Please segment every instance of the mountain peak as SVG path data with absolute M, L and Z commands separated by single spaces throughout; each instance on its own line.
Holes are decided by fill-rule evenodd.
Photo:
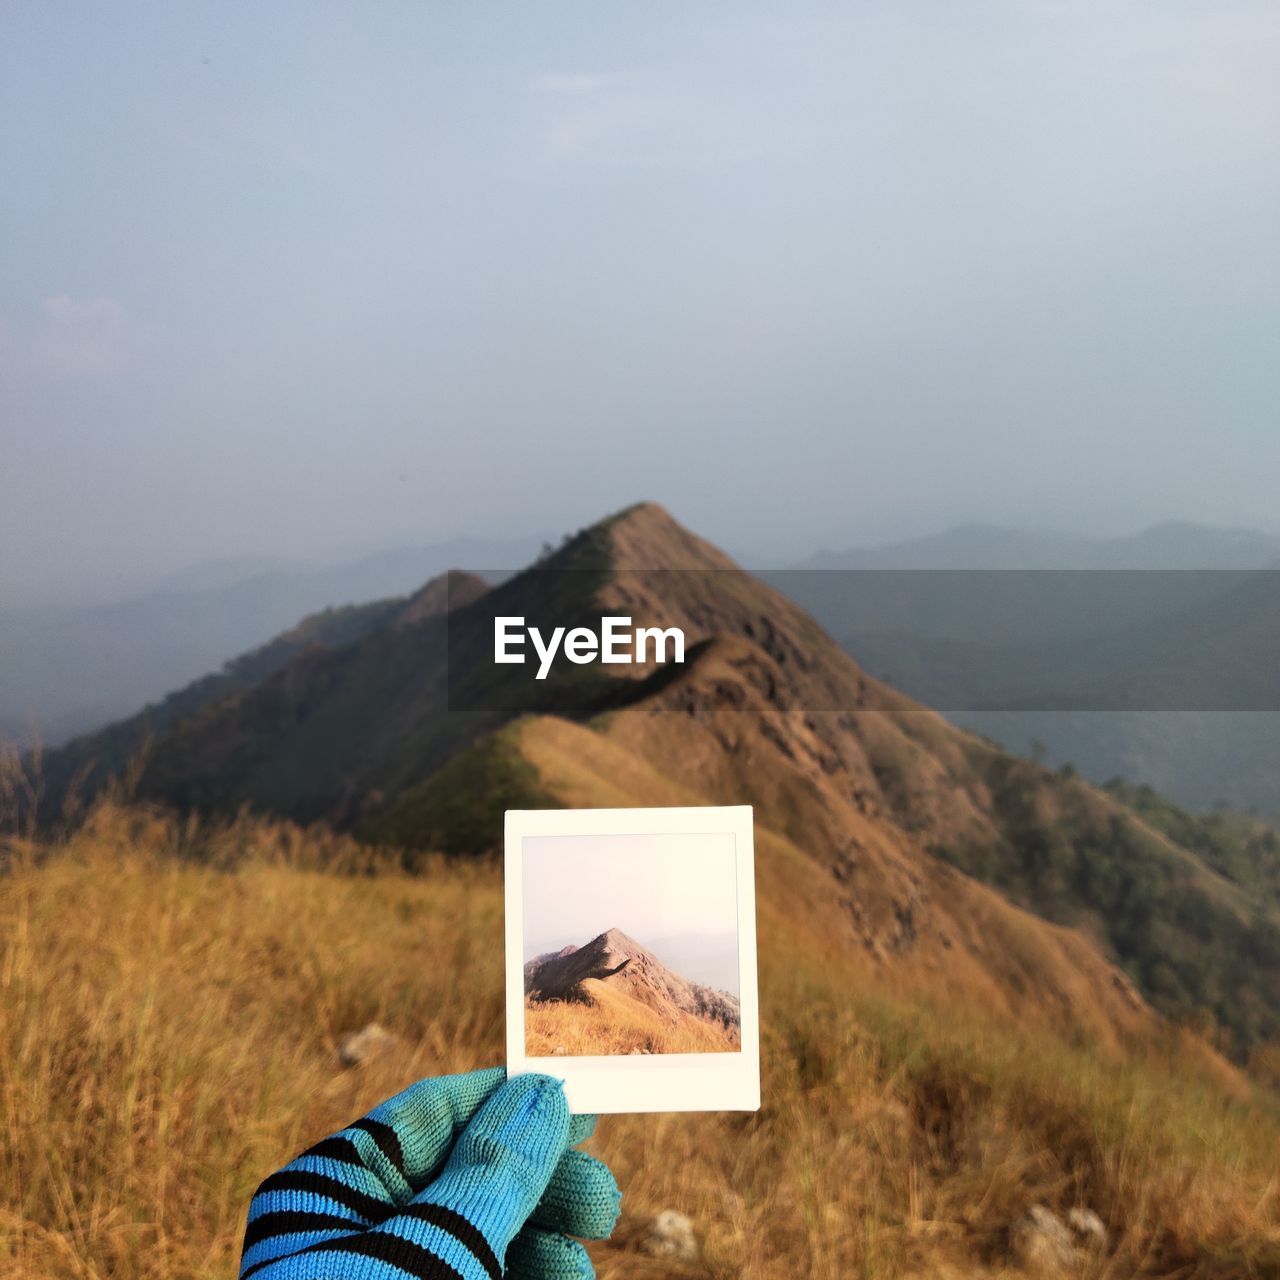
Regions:
M 477 599 L 489 590 L 488 584 L 476 574 L 456 569 L 451 569 L 432 578 L 410 597 L 397 619 L 397 625 L 404 626 L 452 611 Z
M 609 948 L 617 950 L 643 951 L 644 949 L 638 942 L 617 927 L 612 927 L 594 939 L 592 943 L 600 943 Z
M 661 523 L 676 525 L 677 523 L 664 506 L 656 501 L 648 500 L 640 500 L 605 518 L 603 523 L 614 524 L 630 523 L 634 524 Z
M 607 984 L 611 990 L 619 991 L 673 1021 L 682 1013 L 707 1018 L 725 1027 L 738 1026 L 739 1003 L 736 997 L 705 986 L 671 970 L 651 952 L 619 928 L 611 927 L 580 947 L 551 956 L 538 957 L 524 966 L 525 994 L 541 1001 L 589 1002 L 592 983 Z
M 714 546 L 693 534 L 658 503 L 645 501 L 624 509 L 595 526 L 609 541 L 613 568 L 622 570 L 737 569 L 735 562 Z

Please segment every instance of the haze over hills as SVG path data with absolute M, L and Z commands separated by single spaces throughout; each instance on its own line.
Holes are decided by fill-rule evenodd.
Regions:
M 1271 814 L 1280 813 L 1280 721 L 1273 713 L 1194 705 L 1197 687 L 1218 688 L 1227 673 L 1252 664 L 1231 686 L 1235 704 L 1250 709 L 1255 685 L 1272 679 L 1271 628 L 1258 629 L 1248 612 L 1227 618 L 1221 606 L 1246 593 L 1221 570 L 1241 572 L 1280 562 L 1280 537 L 1260 532 L 1167 522 L 1130 536 L 1103 538 L 972 524 L 900 543 L 813 555 L 800 570 L 765 570 L 761 576 L 811 611 L 867 670 L 1020 754 L 1034 749 L 1055 765 L 1070 761 L 1096 782 L 1122 775 L 1197 808 L 1221 803 Z M 531 561 L 539 540 L 500 543 L 461 539 L 424 548 L 400 548 L 319 570 L 250 558 L 198 567 L 131 601 L 76 610 L 0 609 L 0 739 L 57 744 L 154 703 L 146 721 L 152 733 L 173 714 L 172 690 L 181 709 L 245 682 L 245 652 L 255 650 L 247 671 L 260 679 L 273 659 L 292 652 L 300 627 L 312 643 L 344 641 L 378 617 L 384 598 L 409 592 L 431 574 L 459 562 L 487 570 Z M 835 590 L 832 569 L 873 570 Z M 1033 585 L 1040 569 L 1081 570 Z M 1262 642 L 1263 661 L 1248 653 L 1250 628 Z M 1145 698 L 1155 698 L 1152 711 L 1116 710 Z M 204 677 L 226 663 L 213 686 Z M 344 602 L 378 606 L 357 611 Z
M 537 555 L 542 539 L 530 537 L 503 541 L 462 538 L 428 545 L 396 548 L 321 567 L 277 563 L 263 558 L 219 562 L 172 575 L 137 597 L 82 607 L 0 605 L 0 737 L 25 745 L 34 739 L 53 746 L 130 713 L 270 642 L 309 614 L 383 600 L 414 591 L 427 579 L 461 563 L 489 571 L 516 570 Z
M 458 565 L 481 570 L 513 570 L 530 562 L 546 540 L 534 536 L 503 541 L 462 538 L 427 545 L 398 547 L 325 566 L 302 565 L 260 555 L 194 565 L 119 599 L 104 598 L 87 605 L 10 603 L 0 607 L 0 735 L 24 744 L 35 734 L 45 745 L 55 745 L 137 709 L 263 645 L 311 613 L 368 603 L 411 591 L 431 576 Z M 798 567 L 807 569 L 1252 568 L 1280 560 L 1280 536 L 1169 522 L 1128 537 L 1105 538 L 979 525 L 959 526 L 940 534 L 868 548 L 816 553 Z M 880 600 L 865 610 L 879 629 L 894 626 L 899 617 Z M 827 617 L 838 634 L 858 624 Z
M 872 546 L 837 551 L 823 550 L 794 566 L 803 569 L 1074 569 L 1254 569 L 1280 563 L 1280 536 L 1247 529 L 1229 529 L 1171 520 L 1127 536 L 1104 537 L 982 524 L 959 525 L 938 534 Z
M 980 999 L 1002 1016 L 1071 1030 L 1105 1047 L 1147 1042 L 1166 1033 L 1161 1015 L 1216 1024 L 1223 1043 L 1240 1056 L 1280 1026 L 1280 941 L 1275 898 L 1245 887 L 1113 796 L 1000 751 L 868 676 L 807 614 L 651 505 L 640 505 L 585 530 L 540 565 L 444 614 L 380 622 L 349 643 L 299 654 L 263 679 L 178 718 L 156 739 L 138 793 L 179 806 L 234 812 L 240 805 L 305 819 L 321 818 L 406 848 L 478 850 L 497 844 L 503 807 L 751 802 L 758 822 L 762 944 L 802 919 L 822 945 L 855 948 L 877 979 Z M 615 613 L 685 630 L 691 648 L 684 667 L 575 669 L 569 678 L 537 686 L 527 669 L 491 664 L 494 615 L 547 615 L 567 626 Z M 57 751 L 49 759 L 53 803 L 68 764 Z M 76 769 L 84 766 L 100 738 L 77 744 Z
M 1280 815 L 1280 723 L 1273 656 L 1279 634 L 1275 602 L 1280 566 L 1280 539 L 1259 532 L 1167 523 L 1129 538 L 1093 539 L 970 526 L 911 542 L 813 557 L 800 571 L 773 573 L 769 580 L 808 608 L 868 670 L 1018 753 L 1033 751 L 1052 764 L 1072 763 L 1097 782 L 1119 777 L 1151 785 L 1183 804 L 1203 808 L 1218 804 Z M 871 570 L 850 577 L 811 569 Z
M 668 967 L 685 974 L 706 985 L 733 995 L 739 995 L 740 976 L 738 967 L 737 940 L 735 935 L 711 936 L 704 934 L 683 934 L 657 937 L 650 940 L 650 948 Z

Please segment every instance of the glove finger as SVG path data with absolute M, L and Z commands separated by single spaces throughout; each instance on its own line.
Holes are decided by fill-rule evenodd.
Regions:
M 497 1280 L 509 1245 L 543 1195 L 565 1149 L 570 1119 L 561 1081 L 531 1073 L 508 1080 L 487 1099 L 458 1138 L 440 1176 L 403 1211 L 374 1232 L 391 1231 L 439 1257 L 468 1280 L 488 1275 Z
M 543 1196 L 530 1217 L 531 1223 L 554 1232 L 590 1239 L 605 1239 L 611 1234 L 619 1214 L 621 1195 L 610 1169 L 599 1160 L 582 1151 L 571 1149 L 564 1153 Z
M 595 1133 L 597 1119 L 595 1115 L 585 1114 L 571 1116 L 569 1132 L 567 1143 L 568 1147 L 576 1147 Z
M 499 1068 L 420 1081 L 342 1130 L 303 1152 L 280 1171 L 263 1180 L 251 1202 L 242 1255 L 242 1277 L 248 1277 L 273 1259 L 334 1240 L 385 1221 L 444 1160 L 455 1133 L 505 1077 L 503 1069 Z
M 457 1075 L 422 1080 L 385 1102 L 344 1132 L 367 1135 L 359 1144 L 367 1162 L 388 1186 L 397 1205 L 405 1204 L 442 1166 L 457 1136 L 483 1104 L 506 1079 L 505 1069 L 498 1067 Z
M 555 1232 L 544 1231 L 528 1225 L 517 1235 L 508 1252 L 506 1276 L 508 1280 L 593 1280 L 595 1273 L 587 1253 L 581 1244 Z

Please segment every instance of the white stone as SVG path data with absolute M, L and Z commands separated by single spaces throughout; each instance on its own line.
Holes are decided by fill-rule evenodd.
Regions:
M 1084 1248 L 1101 1252 L 1106 1249 L 1108 1242 L 1108 1233 L 1105 1225 L 1100 1216 L 1091 1209 L 1076 1206 L 1067 1213 L 1067 1225 Z
M 667 1209 L 657 1214 L 650 1222 L 647 1235 L 642 1243 L 643 1250 L 652 1256 L 669 1258 L 684 1261 L 694 1260 L 698 1257 L 699 1247 L 692 1223 L 688 1217 L 674 1210 Z
M 1010 1250 L 1016 1262 L 1032 1276 L 1054 1276 L 1076 1268 L 1080 1260 L 1080 1254 L 1071 1231 L 1058 1215 L 1043 1205 L 1035 1204 L 1030 1207 L 1025 1214 L 1011 1225 L 1009 1233 Z
M 399 1042 L 397 1037 L 377 1023 L 372 1022 L 359 1031 L 344 1036 L 339 1045 L 337 1052 L 338 1062 L 344 1067 L 357 1067 Z

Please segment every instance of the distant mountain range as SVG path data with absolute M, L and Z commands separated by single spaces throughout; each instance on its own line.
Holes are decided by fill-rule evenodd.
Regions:
M 976 524 L 959 525 L 939 534 L 881 545 L 840 551 L 821 551 L 794 567 L 804 569 L 1050 569 L 1252 569 L 1280 563 L 1280 536 L 1249 530 L 1224 529 L 1187 522 L 1166 522 L 1129 536 L 1094 537 L 1049 531 Z
M 505 541 L 461 539 L 424 546 L 396 548 L 326 567 L 305 567 L 258 557 L 198 565 L 160 581 L 145 595 L 81 608 L 24 607 L 0 604 L 0 738 L 54 745 L 136 710 L 280 635 L 310 613 L 335 611 L 408 593 L 434 574 L 459 565 L 479 571 L 515 571 L 531 561 L 545 542 L 535 537 Z M 1280 536 L 1171 523 L 1123 538 L 1095 538 L 977 525 L 961 526 L 942 534 L 877 547 L 816 554 L 798 569 L 1252 569 L 1280 563 Z M 911 646 L 936 640 L 985 642 L 1054 641 L 1089 631 L 1088 611 L 1071 592 L 1047 592 L 1040 608 L 1025 611 L 1015 632 L 1012 609 L 975 596 L 958 582 L 905 592 L 887 576 L 874 590 L 870 577 L 852 602 L 823 599 L 822 575 L 774 570 L 764 575 L 816 613 L 834 634 L 861 646 L 874 670 L 885 643 L 900 649 L 904 665 L 983 665 L 987 656 Z M 1088 585 L 1086 605 L 1106 608 L 1112 627 L 1140 623 L 1196 603 L 1188 582 L 1171 591 L 1156 576 L 1136 592 L 1131 582 L 1100 603 L 1097 582 Z M 925 697 L 933 692 L 905 676 L 903 685 Z M 905 631 L 913 641 L 903 649 L 895 638 Z M 1204 599 L 1217 590 L 1206 578 Z
M 1128 537 L 1096 538 L 977 525 L 879 547 L 820 553 L 792 569 L 762 571 L 761 577 L 812 612 L 867 670 L 1016 752 L 1032 752 L 1053 764 L 1072 763 L 1097 782 L 1121 775 L 1198 808 L 1222 804 L 1266 814 L 1280 814 L 1280 715 L 1259 708 L 1280 705 L 1280 665 L 1271 661 L 1277 629 L 1275 602 L 1280 574 L 1254 584 L 1241 578 L 1280 563 L 1280 536 L 1170 522 Z M 431 575 L 458 564 L 497 572 L 530 563 L 543 543 L 533 538 L 503 542 L 462 539 L 425 547 L 396 549 L 319 570 L 249 559 L 197 567 L 132 600 L 75 610 L 0 610 L 0 740 L 55 745 L 149 707 L 121 740 L 135 746 L 185 708 L 253 683 L 308 645 L 355 638 Z
M 314 568 L 253 560 L 219 562 L 169 576 L 151 591 L 133 598 L 85 607 L 17 607 L 0 602 L 0 738 L 25 745 L 36 739 L 51 746 L 131 713 L 264 644 L 317 611 L 349 615 L 349 606 L 412 593 L 428 578 L 458 564 L 491 571 L 517 571 L 536 556 L 542 540 L 532 537 L 507 541 L 459 539 L 422 546 L 396 548 L 330 566 Z
M 752 802 L 756 809 L 761 953 L 785 935 L 788 948 L 854 947 L 867 958 L 868 982 L 913 973 L 940 998 L 962 989 L 1032 1025 L 1039 1018 L 1098 1043 L 1150 1042 L 1169 1017 L 1206 1026 L 1238 1055 L 1280 1029 L 1280 889 L 1241 850 L 1265 848 L 1266 835 L 1196 825 L 1178 811 L 1022 760 L 950 723 L 861 668 L 808 613 L 647 503 L 593 525 L 536 565 L 495 587 L 463 574 L 427 585 L 415 601 L 400 598 L 311 624 L 303 647 L 278 643 L 238 666 L 235 682 L 188 687 L 157 726 L 128 721 L 47 755 L 46 811 L 54 816 L 68 791 L 90 796 L 151 735 L 133 773 L 138 796 L 178 807 L 235 814 L 242 806 L 299 819 L 326 821 L 401 850 L 411 868 L 419 850 L 481 851 L 498 845 L 504 808 Z M 541 684 L 525 668 L 492 663 L 493 619 L 501 614 L 582 626 L 616 613 L 687 634 L 684 666 L 569 667 Z
M 1119 776 L 1154 787 L 1195 808 L 1221 804 L 1280 815 L 1280 605 L 1280 540 L 1269 535 L 1172 523 L 1127 539 L 1085 539 L 972 526 L 935 537 L 871 550 L 821 554 L 795 570 L 768 573 L 768 579 L 814 614 L 869 671 L 1019 753 L 1035 752 L 1053 764 L 1072 763 L 1098 782 Z

